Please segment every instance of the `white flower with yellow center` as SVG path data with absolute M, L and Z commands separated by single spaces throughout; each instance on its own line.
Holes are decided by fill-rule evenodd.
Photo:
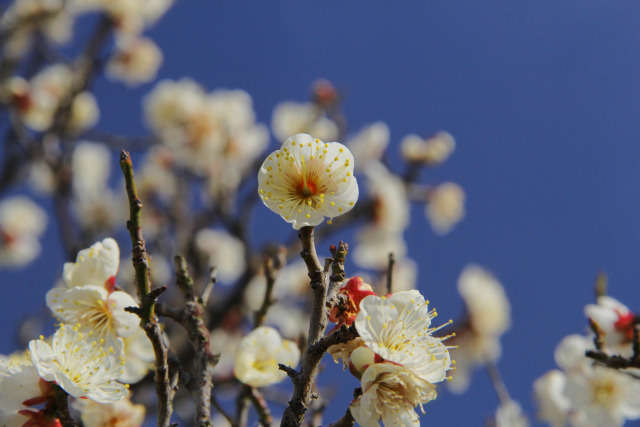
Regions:
M 234 374 L 241 382 L 254 387 L 261 387 L 277 383 L 283 380 L 287 375 L 284 371 L 280 370 L 278 365 L 282 364 L 293 367 L 298 364 L 300 357 L 300 351 L 294 342 L 282 339 L 279 333 L 273 327 L 261 326 L 252 331 L 240 342 L 234 356 Z
M 69 289 L 58 287 L 49 291 L 46 296 L 47 304 L 57 318 L 66 323 L 77 326 L 80 331 L 95 340 L 104 340 L 107 345 L 116 346 L 119 337 L 126 337 L 134 334 L 139 327 L 139 319 L 135 314 L 125 311 L 126 307 L 138 306 L 131 296 L 124 292 L 120 291 L 109 292 L 102 287 L 88 285 L 86 286 L 79 286 Z
M 86 336 L 65 325 L 61 325 L 52 338 L 51 345 L 42 340 L 32 340 L 29 345 L 33 364 L 42 378 L 47 381 L 54 381 L 70 395 L 76 397 L 85 397 L 100 403 L 111 403 L 122 399 L 128 395 L 127 387 L 115 380 L 122 374 L 121 357 L 113 348 L 106 349 L 95 342 L 87 342 Z
M 385 427 L 400 426 L 420 425 L 419 417 L 414 408 L 436 398 L 437 394 L 434 385 L 418 377 L 408 368 L 391 363 L 376 363 L 370 365 L 363 374 L 361 384 L 363 394 L 351 403 L 350 411 L 356 421 L 360 426 L 367 427 L 379 426 L 378 420 L 382 420 Z
M 305 226 L 315 226 L 323 222 L 325 217 L 331 218 L 344 214 L 353 208 L 359 193 L 356 179 L 353 175 L 354 159 L 348 148 L 337 142 L 325 143 L 306 134 L 297 134 L 286 140 L 278 150 L 270 154 L 264 162 L 258 175 L 260 196 L 267 207 L 280 215 L 296 229 Z
M 69 288 L 88 285 L 111 288 L 115 282 L 115 276 L 118 271 L 120 251 L 117 242 L 112 238 L 108 238 L 96 243 L 89 248 L 81 250 L 78 254 L 75 263 L 65 263 L 63 270 L 63 280 Z
M 447 348 L 442 342 L 443 338 L 435 337 L 431 334 L 441 328 L 431 328 L 431 320 L 437 315 L 435 310 L 428 310 L 428 303 L 417 290 L 393 293 L 390 297 L 367 296 L 360 302 L 360 311 L 357 316 L 355 323 L 357 331 L 367 346 L 383 359 L 403 366 L 422 379 L 431 383 L 440 382 L 446 378 L 446 373 L 451 365 L 451 359 Z

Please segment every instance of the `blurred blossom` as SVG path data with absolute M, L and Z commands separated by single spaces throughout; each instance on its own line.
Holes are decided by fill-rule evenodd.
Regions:
M 472 370 L 479 365 L 497 361 L 501 353 L 500 337 L 507 331 L 511 324 L 510 305 L 502 286 L 494 277 L 477 265 L 469 265 L 463 269 L 458 281 L 458 290 L 465 303 L 468 319 L 468 325 L 456 334 L 455 343 L 458 347 L 454 354 L 456 361 L 456 370 L 448 387 L 454 392 L 461 393 L 467 390 Z
M 240 334 L 234 331 L 229 331 L 223 328 L 217 328 L 211 332 L 210 339 L 210 348 L 213 353 L 221 355 L 218 362 L 215 366 L 213 372 L 213 376 L 214 380 L 223 381 L 232 377 L 233 375 L 234 356 L 237 348 L 243 338 Z
M 41 194 L 48 195 L 52 194 L 55 189 L 56 183 L 56 179 L 50 166 L 43 160 L 34 160 L 31 164 L 29 170 L 29 175 L 28 180 L 31 187 L 36 193 Z
M 132 34 L 138 34 L 144 30 L 144 28 L 154 24 L 168 9 L 172 4 L 174 0 L 68 0 L 68 6 L 71 11 L 75 13 L 81 13 L 95 11 L 103 11 L 109 14 L 111 19 L 115 21 L 117 30 L 123 33 Z
M 538 415 L 539 420 L 547 423 L 553 427 L 562 427 L 566 426 L 570 407 L 570 402 L 564 394 L 564 390 L 566 383 L 566 378 L 563 372 L 557 370 L 553 370 L 534 381 L 534 393 L 539 410 Z
M 9 84 L 9 90 L 12 95 L 12 102 L 20 113 L 26 125 L 35 131 L 44 131 L 50 128 L 53 123 L 55 114 L 63 101 L 71 92 L 74 77 L 73 72 L 69 66 L 62 64 L 53 64 L 42 69 L 26 86 L 20 78 L 13 79 Z M 71 112 L 68 123 L 68 131 L 75 133 L 82 132 L 95 124 L 99 117 L 99 109 L 94 96 L 89 92 L 79 92 L 71 102 Z
M 122 399 L 128 395 L 127 388 L 122 384 L 115 381 L 121 374 L 122 369 L 118 354 L 111 349 L 106 349 L 98 345 L 93 345 L 86 341 L 84 335 L 67 326 L 62 324 L 53 336 L 51 345 L 42 340 L 32 340 L 29 345 L 33 364 L 36 368 L 41 378 L 47 381 L 54 381 L 70 395 L 76 397 L 85 397 L 100 403 L 111 403 Z
M 534 387 L 539 405 L 539 418 L 555 426 L 565 425 L 565 419 L 572 426 L 586 427 L 595 426 L 621 426 L 628 420 L 640 419 L 640 382 L 628 373 L 595 364 L 592 359 L 586 357 L 585 352 L 595 347 L 591 338 L 574 334 L 564 338 L 556 348 L 554 355 L 556 362 L 563 371 L 555 370 L 549 372 L 535 382 Z
M 369 225 L 362 228 L 358 231 L 357 238 L 357 245 L 353 251 L 353 259 L 355 263 L 362 267 L 383 270 L 387 268 L 388 264 L 388 257 L 389 253 L 393 253 L 396 258 L 402 258 L 406 255 L 407 249 L 406 243 L 401 233 L 388 232 L 382 228 Z
M 604 335 L 606 347 L 619 351 L 621 346 L 625 346 L 629 350 L 630 344 L 633 339 L 635 314 L 629 310 L 629 308 L 614 298 L 607 296 L 600 296 L 597 300 L 597 304 L 588 304 L 584 310 L 585 316 L 595 321 L 598 325 L 605 333 Z
M 144 200 L 152 200 L 153 197 L 159 197 L 164 203 L 168 202 L 174 198 L 176 194 L 178 185 L 176 176 L 173 172 L 172 166 L 174 161 L 174 156 L 168 148 L 163 146 L 153 146 L 147 152 L 140 168 L 136 173 L 136 182 L 140 197 Z
M 287 377 L 287 373 L 279 369 L 278 364 L 283 364 L 294 368 L 300 360 L 300 351 L 294 342 L 282 339 L 279 333 L 272 327 L 260 326 L 243 338 L 235 352 L 234 361 L 234 374 L 241 382 L 254 387 L 262 387 L 280 382 Z
M 196 248 L 207 258 L 209 267 L 217 267 L 217 277 L 219 281 L 227 284 L 231 284 L 240 277 L 246 267 L 245 248 L 243 242 L 225 231 L 210 229 L 202 229 L 196 233 L 195 240 Z
M 292 135 L 303 133 L 311 134 L 323 141 L 331 141 L 337 139 L 339 134 L 337 125 L 327 117 L 323 115 L 321 109 L 316 105 L 312 103 L 303 103 L 292 101 L 286 101 L 279 104 L 274 108 L 271 126 L 273 134 L 278 141 L 285 141 Z
M 432 191 L 429 197 L 425 212 L 434 232 L 439 235 L 447 234 L 454 226 L 464 218 L 465 214 L 465 194 L 462 188 L 457 184 L 451 182 L 447 182 L 439 185 Z
M 521 406 L 515 400 L 509 400 L 509 401 L 501 403 L 496 412 L 496 427 L 529 427 L 529 422 L 525 415 L 522 412 Z
M 455 148 L 455 140 L 448 132 L 438 132 L 425 140 L 414 134 L 408 135 L 402 140 L 400 149 L 403 157 L 407 162 L 414 163 L 420 163 L 431 166 L 440 164 L 447 160 L 453 152 Z
M 124 347 L 124 364 L 123 368 L 124 372 L 117 380 L 121 382 L 130 384 L 134 384 L 142 380 L 150 370 L 154 368 L 155 354 L 151 342 L 142 328 L 138 326 L 132 335 L 122 338 Z
M 369 194 L 373 200 L 372 219 L 372 223 L 376 227 L 389 232 L 398 233 L 403 233 L 408 226 L 410 221 L 410 206 L 408 200 L 404 182 L 398 177 L 392 173 L 381 163 L 376 161 L 373 161 L 366 164 L 364 168 L 364 173 L 367 179 L 366 183 Z
M 566 372 L 581 371 L 586 363 L 588 363 L 588 359 L 585 358 L 585 353 L 586 351 L 594 348 L 593 341 L 584 336 L 576 334 L 572 334 L 563 338 L 554 351 L 554 359 L 557 365 Z
M 20 267 L 30 263 L 40 254 L 41 246 L 39 239 L 47 224 L 47 217 L 45 211 L 25 196 L 15 196 L 6 198 L 0 202 L 0 266 L 11 267 Z
M 465 303 L 472 327 L 476 333 L 486 335 L 502 335 L 509 327 L 511 322 L 510 315 L 511 308 L 503 287 L 493 276 L 479 266 L 471 264 L 465 267 L 458 280 L 458 290 Z
M 234 172 L 227 162 L 238 161 L 236 167 L 240 173 L 257 157 L 267 144 L 268 136 L 264 127 L 256 123 L 251 98 L 246 92 L 239 90 L 218 90 L 208 94 L 197 84 L 188 78 L 175 82 L 167 80 L 161 81 L 147 97 L 144 102 L 145 113 L 149 126 L 174 153 L 178 163 L 201 175 L 213 174 L 216 183 L 223 177 L 216 175 L 216 167 L 225 167 L 225 171 Z M 239 177 L 232 175 L 229 179 L 237 184 Z
M 564 392 L 571 405 L 571 426 L 622 426 L 626 420 L 635 420 L 640 418 L 640 382 L 635 378 L 619 371 L 605 367 L 594 365 L 588 362 L 582 372 L 574 372 L 568 373 Z
M 350 151 L 343 145 L 337 142 L 325 143 L 306 134 L 299 134 L 291 137 L 285 141 L 280 149 L 270 154 L 264 162 L 258 174 L 260 198 L 267 207 L 280 215 L 296 229 L 305 226 L 316 226 L 323 222 L 325 217 L 329 217 L 329 225 L 332 218 L 344 214 L 353 208 L 358 198 L 358 183 L 353 175 L 354 161 Z
M 74 401 L 73 407 L 80 412 L 83 426 L 88 427 L 137 427 L 143 424 L 146 410 L 144 405 L 138 404 L 133 404 L 129 398 L 125 398 L 116 402 L 107 404 L 100 403 L 87 399 L 78 399 Z
M 78 252 L 75 262 L 68 262 L 64 264 L 63 273 L 63 279 L 65 284 L 70 288 L 87 285 L 92 285 L 110 290 L 112 289 L 115 282 L 115 277 L 119 269 L 120 255 L 119 247 L 116 241 L 112 238 L 107 238 L 99 242 L 94 243 L 90 248 L 84 249 Z
M 73 186 L 76 196 L 81 197 L 97 193 L 101 196 L 106 186 L 111 170 L 111 153 L 108 147 L 104 144 L 82 141 L 77 144 L 74 150 L 71 164 L 73 180 Z
M 63 0 L 16 0 L 11 5 L 0 17 L 0 32 L 8 32 L 9 36 L 4 42 L 4 53 L 7 58 L 15 60 L 23 56 L 30 47 L 34 36 L 38 33 L 44 36 L 49 41 L 59 44 L 64 43 L 69 40 L 72 32 L 73 18 L 66 8 Z
M 277 301 L 275 303 L 287 301 L 293 303 L 297 299 L 309 294 L 310 287 L 309 283 L 308 270 L 305 263 L 301 260 L 297 260 L 283 267 L 277 272 L 272 291 L 272 297 Z M 244 296 L 245 303 L 249 311 L 258 311 L 263 302 L 265 295 L 267 280 L 264 274 L 258 274 L 251 280 L 246 289 Z
M 371 161 L 380 161 L 382 158 L 389 144 L 390 136 L 390 132 L 388 126 L 383 122 L 376 122 L 367 126 L 352 138 L 346 144 L 350 149 L 354 157 L 358 159 L 359 164 L 366 165 Z
M 119 80 L 132 87 L 154 80 L 156 76 L 163 59 L 162 52 L 158 47 L 151 39 L 143 37 L 130 37 L 125 36 L 116 38 L 116 49 L 107 63 L 105 71 L 106 76 L 114 80 Z

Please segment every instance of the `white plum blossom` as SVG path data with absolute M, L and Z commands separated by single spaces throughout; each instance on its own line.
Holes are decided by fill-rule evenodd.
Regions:
M 348 141 L 347 145 L 351 151 L 354 157 L 358 159 L 359 164 L 366 165 L 370 162 L 380 162 L 389 144 L 390 136 L 389 128 L 385 123 L 380 121 L 367 126 Z
M 172 150 L 178 165 L 185 166 L 195 173 L 209 178 L 208 187 L 209 192 L 215 195 L 222 190 L 218 187 L 235 189 L 242 175 L 266 146 L 268 139 L 268 132 L 264 126 L 256 123 L 251 96 L 242 90 L 217 90 L 208 94 L 196 83 L 189 79 L 183 79 L 177 82 L 166 80 L 161 81 L 145 99 L 144 106 L 147 121 L 152 130 L 158 135 L 164 144 Z
M 36 131 L 46 131 L 52 124 L 56 112 L 65 98 L 70 95 L 73 84 L 74 74 L 71 68 L 64 64 L 53 64 L 44 68 L 28 83 L 14 80 L 9 88 L 13 94 L 12 99 L 27 126 Z M 78 133 L 87 129 L 95 124 L 99 117 L 99 108 L 93 94 L 85 91 L 77 94 L 71 102 L 71 109 L 68 124 L 68 131 Z
M 163 59 L 162 51 L 158 47 L 151 39 L 143 37 L 134 37 L 125 36 L 116 38 L 116 50 L 108 61 L 105 71 L 107 77 L 115 80 L 119 80 L 132 87 L 152 81 L 156 76 Z
M 431 166 L 441 164 L 451 155 L 455 148 L 455 140 L 449 133 L 440 131 L 425 140 L 416 134 L 407 135 L 401 142 L 401 152 L 404 159 L 412 163 L 420 163 Z
M 50 41 L 59 44 L 67 42 L 72 32 L 73 18 L 66 8 L 63 0 L 16 0 L 0 15 L 0 31 L 7 35 L 3 43 L 5 58 L 15 60 L 24 55 L 31 45 L 34 35 L 40 34 Z
M 78 327 L 79 331 L 84 334 L 90 339 L 102 342 L 109 346 L 118 346 L 119 337 L 125 337 L 133 335 L 139 327 L 139 319 L 135 314 L 125 311 L 125 307 L 136 307 L 137 303 L 130 295 L 122 291 L 115 291 L 109 292 L 105 288 L 91 285 L 69 288 L 57 287 L 50 290 L 46 295 L 47 305 L 56 317 L 62 321 Z
M 371 210 L 371 217 L 369 223 L 360 229 L 357 235 L 358 243 L 353 252 L 353 256 L 356 263 L 361 266 L 366 268 L 385 269 L 388 264 L 388 255 L 391 251 L 397 259 L 401 259 L 405 256 L 407 249 L 403 234 L 409 224 L 410 218 L 410 207 L 405 186 L 402 180 L 390 172 L 381 162 L 371 160 L 364 167 L 364 173 L 367 179 L 366 183 L 370 196 L 373 200 L 373 206 Z
M 84 197 L 93 194 L 97 196 L 101 196 L 107 184 L 111 169 L 111 152 L 105 144 L 82 141 L 76 144 L 72 158 L 71 165 L 73 180 L 73 188 L 77 197 Z
M 273 111 L 271 127 L 274 135 L 278 141 L 284 141 L 292 135 L 303 133 L 311 134 L 322 140 L 335 140 L 338 136 L 338 128 L 336 124 L 324 115 L 318 105 L 311 103 L 302 103 L 294 101 L 286 101 L 277 105 Z
M 633 338 L 634 321 L 635 315 L 628 307 L 612 297 L 608 296 L 600 296 L 597 300 L 597 304 L 589 304 L 585 307 L 584 312 L 586 316 L 596 322 L 601 330 L 605 331 L 605 346 L 620 351 L 621 346 L 628 347 Z
M 510 305 L 503 288 L 499 281 L 479 266 L 471 264 L 464 268 L 458 280 L 458 290 L 465 303 L 468 317 L 468 325 L 456 334 L 455 343 L 458 347 L 455 353 L 456 362 L 456 370 L 449 385 L 450 390 L 457 393 L 465 392 L 469 384 L 471 372 L 477 366 L 489 362 L 494 362 L 499 359 L 501 352 L 500 336 L 507 331 L 511 324 Z
M 501 403 L 496 412 L 496 427 L 529 427 L 529 422 L 525 415 L 522 413 L 522 409 L 519 403 L 513 400 L 509 400 Z
M 107 238 L 94 244 L 90 248 L 84 249 L 78 252 L 75 263 L 69 262 L 64 264 L 63 273 L 63 279 L 67 287 L 71 288 L 79 286 L 91 285 L 102 287 L 112 288 L 115 281 L 115 276 L 118 271 L 120 259 L 120 252 L 117 242 L 112 238 Z
M 280 382 L 288 375 L 278 368 L 278 364 L 283 364 L 294 368 L 300 360 L 300 352 L 294 341 L 283 340 L 278 332 L 273 328 L 265 326 L 260 326 L 243 338 L 236 350 L 234 358 L 234 374 L 241 382 L 254 387 L 262 387 Z
M 47 224 L 47 217 L 44 210 L 26 196 L 13 196 L 0 201 L 0 266 L 11 267 L 21 267 L 31 262 L 40 254 L 41 246 L 39 239 Z
M 451 365 L 451 359 L 447 348 L 442 342 L 442 338 L 431 335 L 440 328 L 431 327 L 431 321 L 436 315 L 435 310 L 428 310 L 428 303 L 418 291 L 412 290 L 395 293 L 388 297 L 380 297 L 373 295 L 367 296 L 360 302 L 360 309 L 355 321 L 356 328 L 360 336 L 366 345 L 384 360 L 401 365 L 420 378 L 431 383 L 443 381 Z
M 501 335 L 509 328 L 511 322 L 510 315 L 510 305 L 503 288 L 499 281 L 478 265 L 470 264 L 464 268 L 458 280 L 458 290 L 465 303 L 470 319 L 471 325 L 476 333 L 487 335 Z
M 280 149 L 270 154 L 264 162 L 258 175 L 260 196 L 267 207 L 280 215 L 296 229 L 305 226 L 315 226 L 323 222 L 325 217 L 331 218 L 344 214 L 353 208 L 358 197 L 358 183 L 353 175 L 354 161 L 350 151 L 343 145 L 337 142 L 325 143 L 306 134 L 297 134 L 284 141 Z
M 534 393 L 538 406 L 538 419 L 543 422 L 547 423 L 553 427 L 562 427 L 566 426 L 571 404 L 568 399 L 564 394 L 566 382 L 566 376 L 562 371 L 556 370 L 551 370 L 534 382 Z
M 29 346 L 33 364 L 36 368 L 41 378 L 47 381 L 54 381 L 70 395 L 76 397 L 85 397 L 100 403 L 111 403 L 122 399 L 128 395 L 127 387 L 115 380 L 122 374 L 122 355 L 117 353 L 113 348 L 106 349 L 92 341 L 87 341 L 85 336 L 72 328 L 62 324 L 52 337 L 51 345 L 41 339 L 30 341 Z
M 246 266 L 245 253 L 245 247 L 241 240 L 222 230 L 206 229 L 199 230 L 195 237 L 195 246 L 202 254 L 206 256 L 209 266 L 217 268 L 217 277 L 222 283 L 230 284 L 239 278 Z
M 461 221 L 465 215 L 465 195 L 464 191 L 457 183 L 447 182 L 436 186 L 429 195 L 429 199 L 425 209 L 426 216 L 429 221 L 434 232 L 439 235 L 443 235 L 449 233 L 457 223 Z
M 146 410 L 144 405 L 132 403 L 129 398 L 125 398 L 116 402 L 107 404 L 98 403 L 89 399 L 78 399 L 74 401 L 74 408 L 79 410 L 83 426 L 88 427 L 138 427 L 142 425 L 144 421 Z
M 365 371 L 361 380 L 361 386 L 363 394 L 351 403 L 350 411 L 359 426 L 368 427 L 378 426 L 381 419 L 385 427 L 398 426 L 420 426 L 419 418 L 414 408 L 435 399 L 437 395 L 434 385 L 415 374 L 413 370 L 393 363 L 376 363 L 370 365 Z
M 640 383 L 637 379 L 619 371 L 605 367 L 589 364 L 580 372 L 568 372 L 564 393 L 570 402 L 572 413 L 571 425 L 584 427 L 593 426 L 622 426 L 626 420 L 635 420 L 640 418 Z

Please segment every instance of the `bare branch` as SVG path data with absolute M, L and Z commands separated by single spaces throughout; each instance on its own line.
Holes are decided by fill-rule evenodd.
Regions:
M 391 252 L 388 256 L 388 261 L 387 276 L 386 285 L 387 293 L 390 294 L 392 293 L 393 283 L 392 284 L 393 268 L 395 263 L 395 259 L 393 253 Z
M 169 375 L 167 348 L 162 337 L 162 333 L 154 311 L 155 299 L 165 289 L 151 291 L 148 260 L 141 225 L 141 213 L 142 203 L 138 197 L 131 160 L 127 152 L 122 150 L 120 158 L 120 165 L 124 175 L 130 211 L 130 219 L 126 222 L 132 243 L 132 263 L 135 271 L 136 285 L 141 304 L 140 308 L 137 313 L 141 320 L 141 326 L 152 344 L 155 356 L 155 375 L 156 393 L 158 397 L 158 414 L 156 426 L 161 427 L 167 427 L 171 424 L 172 402 L 173 389 Z

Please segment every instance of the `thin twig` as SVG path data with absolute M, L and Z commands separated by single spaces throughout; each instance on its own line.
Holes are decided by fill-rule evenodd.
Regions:
M 485 368 L 488 374 L 492 384 L 498 396 L 501 405 L 506 405 L 510 401 L 510 397 L 508 391 L 500 373 L 496 365 L 491 362 L 485 363 Z
M 264 322 L 268 310 L 274 302 L 273 299 L 272 294 L 275 281 L 275 275 L 276 273 L 273 261 L 270 257 L 265 255 L 264 262 L 264 271 L 266 282 L 265 294 L 261 306 L 254 316 L 254 328 L 261 326 Z
M 127 194 L 129 202 L 130 218 L 127 222 L 127 227 L 129 231 L 132 244 L 132 262 L 135 272 L 135 279 L 138 295 L 140 299 L 140 308 L 132 309 L 141 319 L 141 325 L 152 344 L 155 356 L 155 373 L 156 393 L 158 397 L 158 408 L 157 427 L 169 427 L 172 409 L 172 387 L 169 375 L 167 348 L 162 337 L 162 333 L 154 312 L 154 307 L 157 297 L 162 291 L 156 290 L 152 291 L 146 249 L 141 226 L 141 215 L 142 203 L 138 196 L 134 178 L 133 168 L 129 154 L 123 150 L 120 156 L 120 164 L 125 180 Z
M 386 283 L 387 294 L 391 294 L 392 293 L 393 285 L 393 270 L 395 262 L 394 254 L 391 252 L 388 256 L 388 263 Z
M 266 400 L 264 396 L 259 389 L 255 387 L 251 387 L 250 390 L 249 397 L 254 407 L 258 413 L 260 421 L 259 422 L 261 426 L 266 427 L 270 427 L 273 422 L 270 410 Z

